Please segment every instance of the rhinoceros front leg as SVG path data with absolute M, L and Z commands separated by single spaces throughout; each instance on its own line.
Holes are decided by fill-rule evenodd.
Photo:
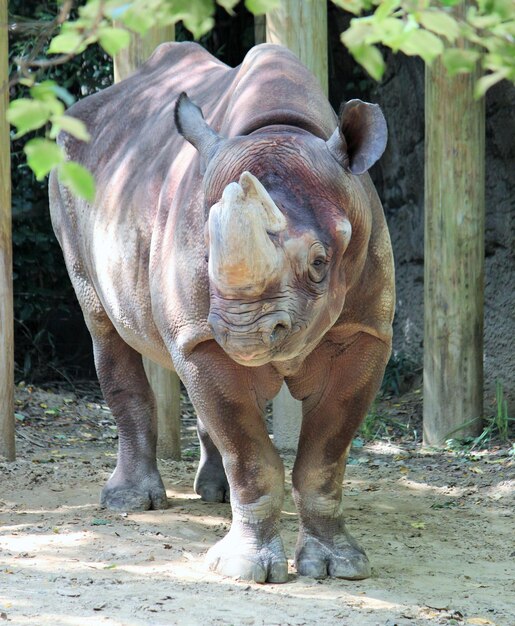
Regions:
M 194 484 L 194 490 L 206 502 L 230 502 L 230 493 L 229 484 L 225 472 L 221 455 L 201 420 L 197 417 L 197 431 L 199 439 L 201 455 L 197 472 Z
M 167 499 L 165 489 L 157 468 L 156 457 L 156 445 L 157 423 L 154 397 L 143 368 L 141 355 L 128 346 L 109 323 L 107 330 L 104 325 L 101 331 L 91 328 L 92 334 L 96 369 L 103 394 L 117 423 L 119 440 L 119 448 L 116 468 L 101 492 L 101 506 L 116 510 L 130 511 L 167 508 Z
M 203 426 L 220 452 L 230 488 L 232 515 L 232 523 L 229 533 L 209 550 L 206 558 L 210 569 L 223 575 L 258 582 L 285 582 L 287 578 L 287 561 L 279 531 L 279 523 L 284 491 L 284 473 L 283 464 L 269 438 L 262 415 L 266 397 L 271 397 L 280 385 L 275 379 L 272 384 L 263 372 L 264 368 L 246 368 L 236 364 L 215 344 L 206 344 L 197 347 L 186 363 L 179 365 L 180 373 Z M 275 390 L 268 391 L 271 384 Z
M 317 578 L 334 577 L 350 579 L 361 579 L 370 576 L 370 565 L 364 550 L 351 536 L 345 526 L 342 498 L 342 486 L 347 450 L 379 387 L 390 351 L 388 344 L 361 332 L 351 339 L 345 347 L 323 344 L 310 361 L 319 373 L 312 376 L 311 381 L 318 378 L 319 390 L 304 401 L 302 426 L 297 455 L 292 477 L 294 498 L 300 517 L 300 528 L 295 557 L 297 570 L 300 574 Z

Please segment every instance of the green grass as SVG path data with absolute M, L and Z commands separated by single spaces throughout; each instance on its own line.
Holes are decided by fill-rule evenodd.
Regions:
M 500 380 L 496 380 L 496 414 L 484 419 L 484 427 L 481 433 L 475 438 L 470 437 L 461 439 L 457 438 L 450 438 L 446 440 L 447 447 L 454 450 L 461 449 L 469 453 L 478 448 L 491 445 L 496 441 L 503 443 L 508 443 L 511 439 L 511 423 L 515 420 L 509 416 L 507 401 L 504 396 L 504 387 Z M 461 425 L 449 433 L 447 437 L 455 433 L 472 424 L 476 420 L 471 420 Z
M 381 387 L 382 394 L 390 394 L 398 396 L 403 392 L 410 388 L 416 376 L 421 370 L 421 366 L 402 352 L 396 352 L 391 356 L 386 368 Z
M 510 421 L 514 421 L 508 416 L 508 408 L 507 401 L 504 397 L 504 389 L 502 384 L 498 379 L 496 382 L 496 400 L 497 410 L 493 420 L 493 423 L 497 432 L 498 437 L 504 442 L 509 441 L 509 431 Z

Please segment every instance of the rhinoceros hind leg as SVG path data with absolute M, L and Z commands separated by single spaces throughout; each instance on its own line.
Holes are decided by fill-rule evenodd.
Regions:
M 215 503 L 230 502 L 230 490 L 228 482 L 224 472 L 217 467 L 207 464 L 199 465 L 194 484 L 194 491 L 200 496 L 203 501 Z
M 209 569 L 227 577 L 259 583 L 283 583 L 288 581 L 288 566 L 281 537 L 277 534 L 267 541 L 263 541 L 257 546 L 253 541 L 246 541 L 240 532 L 233 526 L 228 534 L 208 551 L 206 558 L 207 564 Z
M 230 491 L 228 482 L 220 453 L 211 439 L 200 419 L 197 420 L 197 428 L 201 451 L 201 456 L 194 484 L 194 491 L 206 502 L 230 502 Z
M 364 551 L 346 530 L 344 533 L 335 535 L 330 542 L 324 541 L 319 538 L 302 532 L 297 543 L 295 559 L 296 567 L 299 574 L 319 579 L 325 578 L 328 576 L 353 580 L 368 578 L 371 574 L 370 563 Z

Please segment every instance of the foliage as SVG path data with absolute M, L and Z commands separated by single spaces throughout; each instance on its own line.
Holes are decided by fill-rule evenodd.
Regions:
M 72 0 L 64 0 L 56 19 L 48 20 L 34 50 L 17 58 L 18 70 L 13 79 L 22 82 L 28 89 L 27 96 L 13 100 L 7 117 L 17 131 L 16 137 L 20 137 L 36 129 L 46 128 L 45 137 L 29 140 L 24 148 L 29 165 L 38 179 L 43 179 L 52 168 L 56 168 L 61 181 L 75 193 L 91 201 L 94 196 L 94 182 L 90 173 L 78 164 L 70 165 L 62 148 L 54 143 L 59 131 L 64 130 L 81 140 L 88 140 L 88 131 L 81 122 L 65 114 L 65 108 L 74 100 L 66 87 L 54 80 L 40 80 L 37 70 L 65 64 L 96 42 L 112 57 L 129 44 L 131 32 L 142 36 L 152 27 L 180 23 L 198 39 L 213 29 L 216 5 L 231 13 L 240 0 L 87 0 L 79 9 L 75 19 L 70 19 Z M 378 43 L 405 54 L 420 56 L 429 65 L 439 56 L 451 75 L 472 72 L 478 62 L 486 73 L 478 82 L 476 92 L 480 97 L 495 83 L 505 78 L 515 81 L 515 10 L 512 0 L 477 0 L 464 12 L 464 0 L 442 0 L 438 2 L 427 0 L 333 0 L 334 4 L 357 15 L 341 38 L 356 60 L 378 81 L 385 71 L 385 63 Z M 245 0 L 245 6 L 254 14 L 262 14 L 277 6 L 279 0 Z M 37 57 L 43 44 L 57 30 L 46 51 L 52 57 L 42 60 Z
M 385 373 L 382 382 L 381 391 L 386 394 L 399 395 L 409 389 L 417 375 L 421 372 L 422 367 L 401 351 L 392 355 L 386 367 Z
M 376 405 L 374 404 L 370 409 L 360 427 L 358 434 L 366 441 L 373 441 L 382 438 L 389 438 L 388 425 L 387 417 L 378 412 Z
M 504 396 L 504 388 L 502 382 L 498 380 L 496 382 L 496 403 L 497 409 L 492 421 L 498 436 L 503 442 L 509 441 L 509 432 L 510 422 L 515 420 L 509 417 L 507 401 Z
M 439 56 L 450 75 L 472 72 L 478 63 L 485 74 L 476 84 L 476 96 L 480 97 L 494 84 L 505 78 L 515 82 L 515 6 L 512 0 L 479 0 L 465 4 L 464 0 L 442 0 L 437 2 L 425 0 L 332 0 L 336 5 L 357 15 L 376 7 L 370 14 L 352 19 L 349 29 L 340 37 L 357 62 L 361 64 L 374 79 L 380 80 L 385 70 L 385 62 L 378 43 L 396 52 L 400 51 L 409 56 L 419 56 L 429 65 Z
M 87 129 L 81 121 L 65 114 L 65 105 L 69 106 L 74 99 L 67 89 L 53 80 L 38 81 L 38 70 L 67 63 L 94 43 L 98 43 L 108 55 L 113 56 L 129 45 L 131 32 L 142 36 L 152 27 L 158 25 L 162 27 L 180 22 L 198 38 L 213 28 L 216 3 L 212 0 L 134 0 L 130 3 L 123 0 L 89 0 L 79 8 L 75 19 L 70 19 L 72 1 L 65 0 L 58 14 L 43 31 L 50 35 L 59 27 L 59 33 L 52 38 L 47 50 L 47 55 L 57 55 L 50 59 L 41 60 L 36 57 L 40 46 L 27 55 L 17 57 L 18 70 L 13 80 L 20 83 L 28 88 L 28 96 L 12 100 L 7 114 L 8 120 L 16 129 L 15 139 L 21 137 L 34 130 L 45 127 L 45 137 L 29 139 L 24 148 L 28 164 L 38 180 L 42 180 L 52 169 L 56 169 L 61 182 L 70 188 L 73 193 L 90 201 L 94 200 L 95 186 L 92 175 L 81 164 L 68 162 L 63 148 L 55 143 L 56 136 L 63 130 L 80 140 L 86 141 L 90 138 Z M 263 13 L 277 4 L 276 0 L 245 0 L 245 4 L 256 14 Z M 218 4 L 231 12 L 239 0 L 218 0 Z
M 45 128 L 32 131 L 23 138 L 13 139 L 11 154 L 13 241 L 13 262 L 16 378 L 28 380 L 38 380 L 59 377 L 76 372 L 79 367 L 86 376 L 91 370 L 90 346 L 86 331 L 82 334 L 77 326 L 81 316 L 62 258 L 62 253 L 51 228 L 49 213 L 46 181 L 38 181 L 27 165 L 23 148 L 25 138 L 45 138 Z M 112 83 L 112 63 L 110 57 L 95 46 L 63 65 L 44 68 L 41 73 L 41 81 L 53 80 L 66 89 L 73 99 L 87 96 Z M 41 24 L 54 18 L 57 4 L 54 0 L 39 0 L 36 5 L 20 0 L 9 0 L 10 13 L 16 16 L 12 21 L 9 37 L 11 60 L 10 72 L 15 72 L 16 68 L 12 58 L 29 54 L 36 44 L 41 32 Z M 19 83 L 10 88 L 11 99 L 28 97 L 28 88 Z M 70 329 L 70 340 L 62 333 L 63 328 Z
M 501 381 L 496 381 L 496 412 L 485 420 L 483 430 L 477 437 L 467 438 L 451 438 L 451 436 L 472 424 L 475 420 L 468 421 L 462 424 L 447 435 L 446 440 L 446 444 L 448 448 L 453 449 L 459 448 L 469 453 L 483 446 L 489 445 L 495 440 L 505 443 L 510 441 L 513 434 L 513 427 L 514 418 L 509 417 L 508 410 L 507 401 L 504 396 L 504 388 Z

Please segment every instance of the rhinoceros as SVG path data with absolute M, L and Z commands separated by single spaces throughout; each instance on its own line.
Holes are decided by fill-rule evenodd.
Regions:
M 196 410 L 202 452 L 194 489 L 207 501 L 230 499 L 232 522 L 229 533 L 206 554 L 209 567 L 220 574 L 260 582 L 286 582 L 289 573 L 279 527 L 284 488 L 284 465 L 268 434 L 263 417 L 267 401 L 275 397 L 285 380 L 293 396 L 302 401 L 303 417 L 292 481 L 300 528 L 294 558 L 299 575 L 360 579 L 370 575 L 369 560 L 343 524 L 342 485 L 347 449 L 379 387 L 391 349 L 394 285 L 391 245 L 381 204 L 367 171 L 384 152 L 388 131 L 380 107 L 354 99 L 345 103 L 337 117 L 313 75 L 284 47 L 264 44 L 253 48 L 238 68 L 229 68 L 195 43 L 170 43 L 159 46 L 145 65 L 131 77 L 75 104 L 68 112 L 85 123 L 92 138 L 87 144 L 64 133 L 58 139 L 69 157 L 94 173 L 97 190 L 92 204 L 73 196 L 53 171 L 49 184 L 52 222 L 93 342 L 95 363 L 102 391 L 118 425 L 119 447 L 116 468 L 102 490 L 101 505 L 117 510 L 160 509 L 167 506 L 166 492 L 156 464 L 156 414 L 154 398 L 143 368 L 142 355 L 178 373 Z

